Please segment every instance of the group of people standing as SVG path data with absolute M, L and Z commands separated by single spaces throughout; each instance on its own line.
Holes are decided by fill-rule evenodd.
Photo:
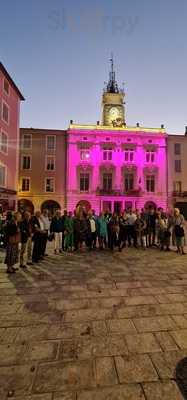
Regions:
M 178 254 L 185 254 L 184 250 L 185 240 L 185 220 L 183 216 L 177 208 L 166 214 L 161 208 L 157 210 L 151 209 L 133 210 L 129 209 L 118 215 L 116 213 L 102 212 L 97 216 L 94 210 L 87 211 L 78 205 L 74 213 L 64 210 L 63 216 L 60 210 L 56 210 L 55 215 L 50 219 L 47 209 L 42 212 L 38 211 L 32 216 L 27 210 L 22 214 L 19 212 L 13 213 L 7 213 L 6 222 L 4 228 L 7 244 L 5 262 L 7 266 L 7 273 L 16 273 L 15 264 L 19 263 L 19 267 L 25 271 L 29 265 L 37 264 L 47 256 L 46 251 L 47 241 L 53 242 L 54 248 L 54 253 L 58 254 L 64 251 L 74 251 L 81 250 L 84 244 L 89 250 L 93 250 L 97 248 L 101 250 L 106 249 L 114 250 L 115 246 L 121 252 L 126 246 L 145 249 L 154 246 L 166 251 L 170 251 L 170 245 L 176 245 Z

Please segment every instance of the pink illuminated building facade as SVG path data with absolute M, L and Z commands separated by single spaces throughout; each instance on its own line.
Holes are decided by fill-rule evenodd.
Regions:
M 148 128 L 140 127 L 138 123 L 136 127 L 130 127 L 126 125 L 124 101 L 125 94 L 123 90 L 119 89 L 115 78 L 115 74 L 113 66 L 113 60 L 111 60 L 111 69 L 108 83 L 104 91 L 102 101 L 102 122 L 97 122 L 97 125 L 78 125 L 71 123 L 67 133 L 67 176 L 66 180 L 67 184 L 67 208 L 73 210 L 79 203 L 88 208 L 94 209 L 98 213 L 103 210 L 118 211 L 131 207 L 134 208 L 141 208 L 145 206 L 154 206 L 167 208 L 167 136 L 163 125 L 159 128 Z
M 20 101 L 25 100 L 14 82 L 3 65 L 4 64 L 0 63 L 0 210 L 15 209 L 17 201 L 18 174 L 19 156 L 19 147 Z
M 166 135 L 163 129 L 151 129 L 136 127 L 112 128 L 100 125 L 87 127 L 85 126 L 71 125 L 68 131 L 67 140 L 67 209 L 74 209 L 79 203 L 89 208 L 95 209 L 97 213 L 102 210 L 119 211 L 128 207 L 139 208 L 150 205 L 167 208 L 167 170 L 166 147 Z

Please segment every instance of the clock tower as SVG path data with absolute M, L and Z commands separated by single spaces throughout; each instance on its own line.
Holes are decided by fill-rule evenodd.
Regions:
M 109 80 L 104 89 L 102 100 L 102 124 L 108 126 L 125 126 L 125 117 L 124 100 L 125 94 L 123 89 L 119 89 L 115 77 L 114 65 L 113 60 L 113 55 L 110 60 L 111 64 L 111 69 L 109 75 Z

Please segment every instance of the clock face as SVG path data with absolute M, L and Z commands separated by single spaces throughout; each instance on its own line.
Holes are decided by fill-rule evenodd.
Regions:
M 115 121 L 115 119 L 120 117 L 120 110 L 116 107 L 111 107 L 109 111 L 110 118 L 113 120 L 114 119 Z

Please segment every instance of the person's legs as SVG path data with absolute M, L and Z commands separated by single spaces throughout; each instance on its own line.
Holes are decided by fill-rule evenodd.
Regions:
M 181 254 L 184 255 L 186 254 L 184 250 L 185 242 L 185 237 L 182 237 L 181 240 Z
M 20 266 L 21 268 L 26 267 L 27 261 L 27 242 L 25 243 L 21 243 L 20 258 Z
M 5 263 L 7 266 L 7 273 L 15 273 L 16 271 L 15 267 L 14 269 L 14 264 L 16 263 L 14 251 L 14 245 L 11 244 L 7 244 L 6 252 Z
M 58 232 L 55 232 L 54 235 L 54 249 L 55 255 L 57 253 L 58 245 Z
M 141 240 L 143 249 L 146 249 L 146 236 L 144 235 L 142 235 Z
M 72 232 L 70 235 L 70 246 L 71 250 L 73 250 L 74 244 L 74 235 Z
M 127 237 L 129 248 L 131 245 L 131 226 L 128 226 L 127 229 Z
M 40 257 L 40 235 L 39 233 L 35 233 L 33 240 L 34 244 L 33 247 L 33 251 L 32 258 L 33 262 L 38 262 Z
M 46 232 L 42 234 L 42 256 L 45 256 L 46 248 L 47 245 L 48 233 Z
M 27 250 L 26 248 L 27 254 L 27 262 L 28 266 L 30 264 L 32 264 L 32 239 L 33 238 L 29 237 L 27 243 Z
M 91 237 L 92 244 L 91 242 L 91 244 L 92 248 L 96 248 L 96 232 L 92 232 Z
M 59 248 L 59 252 L 61 252 L 62 248 L 62 244 L 63 234 L 62 232 L 59 232 L 58 236 L 58 240 L 59 246 L 58 244 Z

